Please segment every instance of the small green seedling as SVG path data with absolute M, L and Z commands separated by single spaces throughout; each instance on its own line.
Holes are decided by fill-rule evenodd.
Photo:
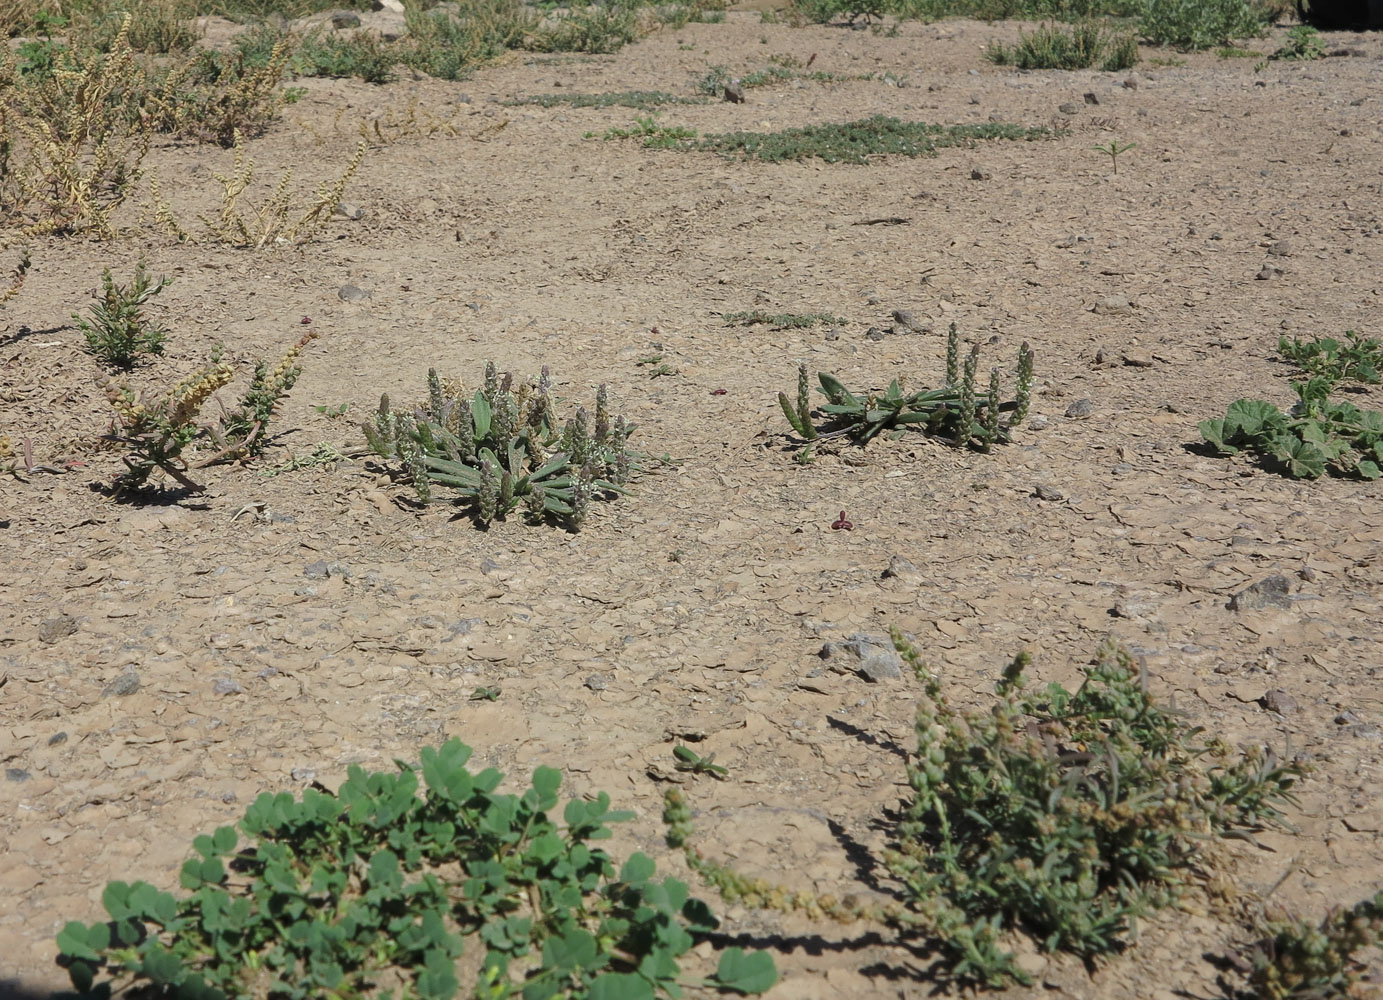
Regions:
M 709 775 L 723 781 L 729 774 L 728 768 L 714 763 L 715 753 L 702 757 L 686 746 L 678 744 L 674 749 L 674 755 L 676 759 L 675 768 L 679 771 Z
M 317 412 L 324 415 L 329 419 L 337 419 L 345 416 L 349 407 L 350 403 L 342 403 L 334 405 L 328 404 L 316 405 L 312 408 Z
M 481 686 L 474 689 L 469 700 L 476 701 L 486 701 L 493 702 L 497 701 L 502 692 L 500 687 L 496 686 Z
M 1119 155 L 1136 147 L 1136 143 L 1130 143 L 1122 144 L 1115 140 L 1111 140 L 1108 144 L 1102 145 L 1097 144 L 1092 147 L 1093 149 L 1110 155 L 1113 165 L 1113 171 L 1116 176 L 1118 172 L 1117 165 Z

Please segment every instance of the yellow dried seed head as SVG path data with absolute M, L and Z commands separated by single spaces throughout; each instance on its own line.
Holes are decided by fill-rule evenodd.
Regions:
M 233 372 L 228 364 L 223 363 L 200 371 L 174 388 L 169 398 L 172 410 L 169 416 L 170 423 L 174 426 L 180 426 L 188 422 L 196 416 L 202 405 L 211 394 L 232 380 Z

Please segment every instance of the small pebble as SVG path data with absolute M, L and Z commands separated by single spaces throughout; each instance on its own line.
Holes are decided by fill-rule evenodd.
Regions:
M 243 688 L 237 681 L 227 678 L 218 678 L 214 681 L 213 688 L 213 692 L 218 695 L 227 695 L 243 693 Z
M 20 768 L 6 768 L 5 772 L 6 780 L 11 782 L 20 783 L 28 780 L 31 776 L 30 771 Z
M 140 689 L 141 683 L 140 675 L 135 671 L 131 670 L 122 674 L 104 686 L 102 690 L 102 697 L 121 697 L 134 694 Z
M 598 692 L 608 690 L 609 682 L 605 676 L 598 674 L 592 674 L 583 681 L 584 686 L 593 691 Z
M 341 287 L 338 291 L 338 297 L 341 301 L 354 303 L 363 301 L 371 297 L 371 293 L 353 285 L 348 284 Z
M 1065 416 L 1069 418 L 1082 418 L 1090 416 L 1094 410 L 1094 404 L 1089 398 L 1083 398 L 1074 402 L 1068 406 L 1065 412 Z
M 1065 499 L 1065 494 L 1054 488 L 1043 484 L 1039 484 L 1034 487 L 1033 495 L 1041 499 L 1047 501 L 1057 502 Z
M 293 768 L 290 773 L 291 777 L 294 781 L 309 782 L 315 780 L 317 773 L 313 768 Z
M 60 745 L 68 741 L 68 734 L 64 731 L 59 731 L 51 736 L 47 741 L 47 745 L 51 747 Z
M 1282 691 L 1274 689 L 1266 692 L 1260 700 L 1260 703 L 1265 710 L 1274 712 L 1281 715 L 1291 714 L 1298 710 L 1298 705 L 1291 696 Z

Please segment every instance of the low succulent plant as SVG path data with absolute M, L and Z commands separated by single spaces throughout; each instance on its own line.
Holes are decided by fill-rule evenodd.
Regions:
M 459 501 L 472 504 L 477 520 L 484 526 L 522 507 L 532 521 L 558 520 L 579 531 L 595 500 L 628 493 L 624 488 L 636 471 L 638 456 L 626 444 L 635 427 L 611 412 L 607 387 L 598 387 L 593 415 L 581 406 L 563 422 L 558 416 L 547 367 L 536 380 L 521 381 L 506 373 L 502 377 L 493 362 L 488 362 L 482 387 L 469 394 L 458 379 L 442 379 L 434 368 L 428 371 L 428 400 L 409 410 L 394 410 L 387 396 L 382 397 L 373 421 L 361 425 L 370 446 L 379 456 L 399 462 L 425 505 L 433 500 L 433 485 L 454 489 Z
M 1001 401 L 1000 369 L 992 368 L 987 390 L 976 392 L 980 348 L 976 344 L 961 363 L 957 329 L 954 323 L 949 329 L 944 388 L 906 392 L 900 379 L 894 379 L 885 391 L 855 395 L 834 374 L 818 373 L 819 390 L 828 400 L 818 411 L 826 417 L 827 426 L 819 430 L 813 423 L 806 364 L 799 365 L 796 403 L 780 392 L 779 401 L 791 429 L 810 444 L 819 439 L 848 435 L 863 445 L 887 429 L 899 433 L 911 426 L 948 439 L 957 447 L 973 446 L 987 452 L 994 443 L 1008 443 L 1011 428 L 1023 422 L 1029 409 L 1035 355 L 1026 342 L 1019 349 L 1014 400 Z

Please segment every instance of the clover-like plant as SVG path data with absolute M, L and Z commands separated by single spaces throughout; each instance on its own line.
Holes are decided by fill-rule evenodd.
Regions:
M 493 362 L 488 362 L 481 388 L 468 395 L 460 380 L 442 380 L 434 368 L 428 372 L 428 400 L 413 409 L 396 411 L 384 395 L 373 421 L 361 425 L 371 447 L 380 456 L 400 462 L 423 503 L 431 503 L 433 485 L 450 487 L 462 502 L 472 503 L 477 520 L 485 525 L 522 507 L 533 521 L 560 519 L 575 531 L 584 523 L 593 501 L 628 492 L 624 488 L 637 469 L 637 456 L 626 444 L 635 427 L 611 412 L 607 387 L 598 387 L 593 416 L 582 406 L 563 422 L 559 419 L 546 366 L 537 380 L 516 380 L 511 373 L 501 377 Z
M 1002 944 L 1013 931 L 1028 934 L 1041 948 L 1092 958 L 1127 945 L 1140 915 L 1174 901 L 1196 870 L 1214 862 L 1206 841 L 1284 823 L 1278 807 L 1289 802 L 1303 766 L 1280 762 L 1271 750 L 1255 747 L 1236 753 L 1153 700 L 1147 670 L 1112 640 L 1101 645 L 1076 692 L 1055 683 L 1037 692 L 1026 687 L 1030 657 L 1020 654 L 1001 673 L 992 707 L 966 712 L 949 705 L 939 678 L 923 661 L 917 649 L 895 630 L 894 645 L 923 687 L 915 717 L 917 749 L 906 770 L 913 797 L 901 812 L 883 859 L 898 885 L 898 902 L 866 906 L 750 878 L 707 858 L 691 844 L 691 811 L 680 791 L 667 792 L 664 816 L 670 845 L 684 849 L 689 864 L 730 902 L 845 921 L 864 919 L 893 926 L 902 934 L 933 939 L 958 980 L 998 987 L 1029 979 Z
M 847 434 L 863 445 L 887 429 L 897 434 L 911 426 L 948 439 L 957 447 L 973 446 L 987 452 L 993 444 L 1009 442 L 1011 429 L 1025 419 L 1030 403 L 1035 355 L 1026 342 L 1020 347 L 1016 369 L 1015 399 L 1002 402 L 1000 369 L 992 369 L 987 390 L 975 391 L 980 350 L 976 344 L 961 364 L 957 327 L 952 323 L 948 336 L 945 387 L 906 392 L 901 379 L 894 379 L 885 391 L 856 395 L 832 374 L 818 373 L 819 390 L 828 401 L 818 409 L 827 419 L 822 430 L 813 425 L 807 366 L 799 363 L 796 401 L 790 400 L 784 392 L 779 394 L 780 407 L 793 431 L 808 443 Z
M 655 879 L 655 862 L 636 852 L 621 865 L 594 843 L 611 836 L 610 826 L 634 815 L 613 810 L 607 793 L 566 802 L 560 824 L 550 813 L 558 806 L 561 771 L 540 766 L 521 795 L 500 793 L 501 773 L 467 769 L 471 749 L 454 739 L 437 749 L 423 748 L 420 767 L 399 762 L 399 771 L 368 773 L 355 764 L 337 794 L 314 788 L 259 796 L 239 823 L 193 839 L 195 854 L 181 869 L 181 899 L 143 882 L 109 882 L 101 898 L 109 920 L 67 923 L 57 937 L 61 958 L 79 994 L 110 997 L 115 990 L 195 1000 L 227 1000 L 240 997 L 342 998 L 398 995 L 426 1000 L 446 1000 L 461 995 L 489 1000 L 647 1000 L 679 997 L 687 984 L 740 993 L 762 993 L 777 979 L 770 955 L 725 948 L 714 977 L 683 977 L 678 960 L 719 924 L 707 904 L 690 897 L 687 885 L 673 878 Z

